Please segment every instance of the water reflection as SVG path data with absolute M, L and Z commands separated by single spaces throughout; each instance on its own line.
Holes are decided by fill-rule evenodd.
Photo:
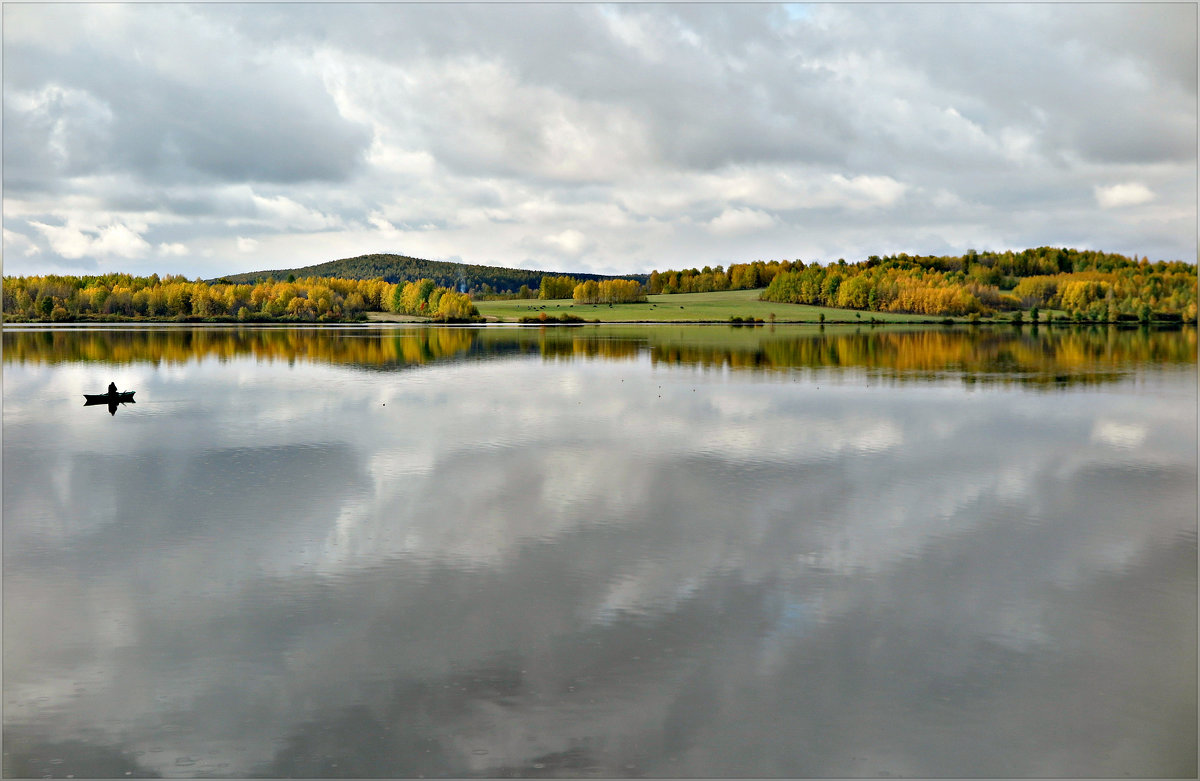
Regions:
M 1196 768 L 1196 382 L 1192 332 L 1064 332 L 1038 355 L 1030 333 L 947 337 L 940 331 L 842 333 L 778 329 L 486 329 L 348 330 L 243 335 L 264 348 L 231 353 L 219 330 L 164 333 L 181 351 L 155 362 L 153 348 L 59 344 L 75 361 L 5 351 L 4 464 L 5 774 L 310 777 L 514 776 L 1194 776 Z M 148 396 L 116 425 L 79 413 L 74 389 L 118 366 Z M 85 359 L 91 348 L 122 358 Z M 63 405 L 23 403 L 61 396 Z
M 101 405 L 106 406 L 111 415 L 115 416 L 117 408 L 122 405 L 136 403 L 132 397 L 93 397 L 85 396 L 85 401 L 84 406 L 96 406 Z
M 291 328 L 50 329 L 38 327 L 4 331 L 4 363 L 62 363 L 81 362 L 177 364 L 214 358 L 223 361 L 245 356 L 268 362 L 308 362 L 387 370 L 465 358 L 490 359 L 537 354 L 548 360 L 602 359 L 631 360 L 648 355 L 653 363 L 744 370 L 806 370 L 862 368 L 885 380 L 921 382 L 951 375 L 971 384 L 1013 384 L 1054 387 L 1076 384 L 1101 384 L 1123 379 L 1138 367 L 1196 363 L 1196 329 L 1085 327 L 872 329 L 859 327 L 784 326 L 750 330 L 718 326 L 591 326 L 584 328 L 347 328 L 311 330 Z

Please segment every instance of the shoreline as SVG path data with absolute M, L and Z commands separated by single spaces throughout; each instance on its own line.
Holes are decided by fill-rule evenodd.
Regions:
M 490 317 L 471 322 L 443 322 L 420 317 L 387 313 L 369 313 L 382 316 L 353 321 L 303 321 L 211 319 L 121 319 L 52 321 L 24 320 L 0 322 L 0 328 L 65 328 L 118 326 L 169 327 L 225 326 L 232 327 L 347 328 L 392 325 L 416 325 L 426 327 L 474 327 L 507 326 L 524 328 L 606 326 L 650 326 L 701 325 L 751 329 L 776 326 L 833 326 L 906 327 L 912 326 L 971 327 L 1046 327 L 1113 326 L 1129 328 L 1136 327 L 1195 327 L 1197 323 L 1178 320 L 1154 320 L 1146 322 L 1129 320 L 1109 321 L 1056 320 L 1016 321 L 1005 319 L 983 319 L 972 322 L 965 318 L 894 320 L 828 319 L 822 322 L 810 320 L 778 319 L 774 321 L 744 322 L 709 319 L 641 320 L 587 320 L 566 322 L 550 319 L 544 322 L 521 322 Z

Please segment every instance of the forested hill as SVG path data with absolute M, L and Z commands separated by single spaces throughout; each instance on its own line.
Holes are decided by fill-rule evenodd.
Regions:
M 392 284 L 423 279 L 432 279 L 436 285 L 474 293 L 501 292 L 516 292 L 524 285 L 537 292 L 543 275 L 558 275 L 564 273 L 487 266 L 428 260 L 393 254 L 370 254 L 291 269 L 269 270 L 224 276 L 218 280 L 239 283 L 252 283 L 271 278 L 282 281 L 292 275 L 296 278 L 319 277 L 354 279 L 370 279 L 381 278 Z M 578 281 L 611 279 L 611 276 L 570 272 Z M 647 282 L 648 275 L 622 275 L 623 278 Z

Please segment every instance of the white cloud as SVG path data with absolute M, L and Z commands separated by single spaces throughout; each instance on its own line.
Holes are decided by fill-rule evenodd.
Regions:
M 94 256 L 105 258 L 141 258 L 149 252 L 150 246 L 137 231 L 122 223 L 113 223 L 105 226 L 84 228 L 70 223 L 61 227 L 31 220 L 29 224 L 36 228 L 44 235 L 54 252 L 67 259 L 77 259 Z
M 126 225 L 122 224 L 112 224 L 101 228 L 98 235 L 93 244 L 93 251 L 100 255 L 127 258 L 134 258 L 143 256 L 149 251 L 150 245 L 136 232 Z
M 182 257 L 188 255 L 188 249 L 184 244 L 176 242 L 170 243 L 162 242 L 157 247 L 157 252 L 160 256 L 167 257 Z
M 647 179 L 621 191 L 618 202 L 635 212 L 669 218 L 683 214 L 720 209 L 723 213 L 709 225 L 718 232 L 769 227 L 769 214 L 792 210 L 829 209 L 854 211 L 898 205 L 911 187 L 887 175 L 858 175 L 830 174 L 815 167 L 801 164 L 776 164 L 755 166 L 731 166 L 701 173 L 683 173 Z
M 378 171 L 392 175 L 408 177 L 429 176 L 433 175 L 436 169 L 436 161 L 432 154 L 424 150 L 411 151 L 388 143 L 381 138 L 385 131 L 377 127 L 375 137 L 367 154 L 367 162 Z
M 628 47 L 640 57 L 652 62 L 661 62 L 664 52 L 659 36 L 649 29 L 648 20 L 635 13 L 631 13 L 629 9 L 620 9 L 619 13 L 612 6 L 601 7 L 600 12 L 610 34 L 624 46 Z M 692 38 L 696 37 L 693 31 Z
M 1145 185 L 1135 182 L 1107 186 L 1094 186 L 1094 194 L 1097 202 L 1102 208 L 1110 209 L 1143 204 L 1154 200 L 1155 194 Z
M 252 253 L 259 247 L 259 241 L 255 239 L 241 236 L 238 236 L 236 241 L 237 249 L 240 253 Z
M 398 233 L 397 228 L 383 216 L 380 212 L 376 211 L 368 215 L 367 222 L 372 226 L 381 232 L 391 234 Z
M 763 211 L 749 208 L 728 208 L 708 223 L 709 230 L 718 235 L 737 235 L 767 229 L 774 225 L 776 221 L 772 215 Z
M 3 245 L 5 254 L 18 253 L 27 257 L 39 254 L 41 250 L 30 238 L 24 235 L 7 229 L 3 229 Z
M 571 228 L 556 234 L 544 237 L 544 244 L 561 252 L 570 257 L 577 257 L 595 246 L 595 242 L 591 241 L 585 234 L 578 230 Z
M 847 179 L 841 174 L 832 176 L 833 185 L 847 197 L 847 205 L 854 209 L 872 206 L 880 206 L 884 207 L 894 205 L 904 194 L 909 187 L 888 176 L 874 176 L 862 175 Z
M 439 168 L 473 176 L 539 176 L 571 182 L 606 180 L 620 173 L 652 163 L 648 133 L 638 113 L 618 100 L 590 99 L 517 72 L 512 62 L 468 52 L 442 58 L 416 57 L 400 62 L 384 62 L 346 51 L 322 50 L 316 61 L 343 114 L 372 125 L 374 137 L 365 157 L 375 165 L 402 178 L 430 176 Z
M 340 226 L 343 222 L 337 218 L 305 206 L 292 199 L 285 196 L 266 197 L 255 194 L 252 198 L 256 209 L 263 220 L 272 227 L 283 230 L 294 230 L 305 231 L 324 230 Z
M 91 240 L 78 229 L 70 226 L 55 226 L 36 221 L 30 220 L 29 224 L 41 232 L 54 252 L 67 259 L 79 259 L 86 255 L 91 245 Z

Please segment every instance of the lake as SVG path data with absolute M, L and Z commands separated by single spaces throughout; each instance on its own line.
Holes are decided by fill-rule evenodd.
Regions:
M 1197 331 L 1094 328 L 919 329 L 709 326 L 208 328 L 185 326 L 26 327 L 3 330 L 3 528 L 4 776 L 457 777 L 1197 776 Z M 102 393 L 110 381 L 136 392 L 136 404 L 84 407 L 82 393 Z

